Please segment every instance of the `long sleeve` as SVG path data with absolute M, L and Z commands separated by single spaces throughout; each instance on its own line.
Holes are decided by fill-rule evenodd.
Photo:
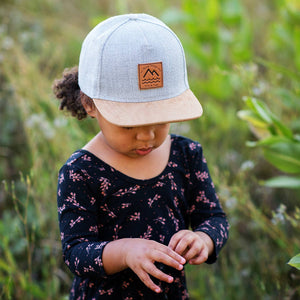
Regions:
M 78 170 L 65 164 L 59 173 L 57 198 L 58 204 L 58 213 L 64 261 L 72 272 L 78 276 L 105 276 L 102 261 L 102 252 L 104 247 L 109 241 L 99 241 L 98 232 L 99 223 L 96 206 L 96 199 L 92 195 L 89 185 L 87 185 L 88 173 L 84 170 Z
M 215 261 L 221 249 L 225 244 L 228 238 L 228 231 L 229 225 L 225 214 L 222 208 L 215 190 L 214 185 L 210 176 L 206 161 L 204 157 L 201 145 L 197 143 L 188 144 L 193 157 L 190 161 L 193 162 L 190 166 L 190 180 L 189 205 L 190 209 L 189 210 L 191 226 L 194 231 L 202 231 L 209 235 L 213 241 L 215 246 L 215 253 L 211 256 L 207 262 L 211 263 Z

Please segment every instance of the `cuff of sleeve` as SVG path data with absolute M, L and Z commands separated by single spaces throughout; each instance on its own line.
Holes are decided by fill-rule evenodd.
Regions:
M 207 231 L 199 228 L 199 229 L 194 230 L 196 233 L 196 231 L 201 232 L 199 231 L 203 232 L 209 236 L 213 242 L 214 246 L 214 248 L 212 254 L 210 255 L 205 263 L 210 264 L 212 264 L 216 262 L 217 258 L 217 252 L 216 241 L 212 235 Z

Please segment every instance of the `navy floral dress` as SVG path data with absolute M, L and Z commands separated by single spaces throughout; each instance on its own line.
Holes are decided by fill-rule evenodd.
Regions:
M 161 264 L 157 264 L 163 271 L 173 276 L 175 280 L 170 284 L 153 279 L 162 289 L 164 293 L 158 294 L 154 293 L 141 282 L 134 272 L 128 269 L 113 275 L 107 275 L 104 270 L 102 260 L 102 252 L 106 244 L 114 240 L 124 238 L 137 238 L 150 239 L 167 245 L 174 234 L 180 230 L 190 228 L 195 231 L 203 231 L 211 237 L 215 246 L 215 253 L 208 259 L 207 263 L 213 263 L 216 259 L 220 250 L 225 244 L 228 234 L 228 223 L 217 197 L 200 144 L 180 136 L 172 135 L 170 158 L 166 167 L 162 173 L 156 177 L 145 180 L 139 180 L 129 177 L 113 168 L 86 150 L 79 150 L 72 155 L 60 171 L 58 181 L 58 211 L 64 261 L 75 276 L 70 293 L 70 299 L 169 299 L 188 299 L 184 271 L 179 271 Z

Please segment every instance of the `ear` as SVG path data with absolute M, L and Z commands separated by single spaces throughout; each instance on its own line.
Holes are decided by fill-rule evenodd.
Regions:
M 90 101 L 82 101 L 82 104 L 85 110 L 90 117 L 94 118 L 96 117 L 97 109 L 93 101 L 92 100 Z

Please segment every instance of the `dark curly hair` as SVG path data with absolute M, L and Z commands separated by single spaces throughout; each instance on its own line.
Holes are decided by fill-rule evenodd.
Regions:
M 82 103 L 86 103 L 90 105 L 94 105 L 92 99 L 83 93 L 80 89 L 78 82 L 78 67 L 76 67 L 65 69 L 63 73 L 63 77 L 60 79 L 56 79 L 53 84 L 52 88 L 55 96 L 60 102 L 60 107 L 59 105 L 60 110 L 64 110 L 64 108 L 70 112 L 72 116 L 77 117 L 78 120 L 80 120 L 87 117 L 87 113 Z

